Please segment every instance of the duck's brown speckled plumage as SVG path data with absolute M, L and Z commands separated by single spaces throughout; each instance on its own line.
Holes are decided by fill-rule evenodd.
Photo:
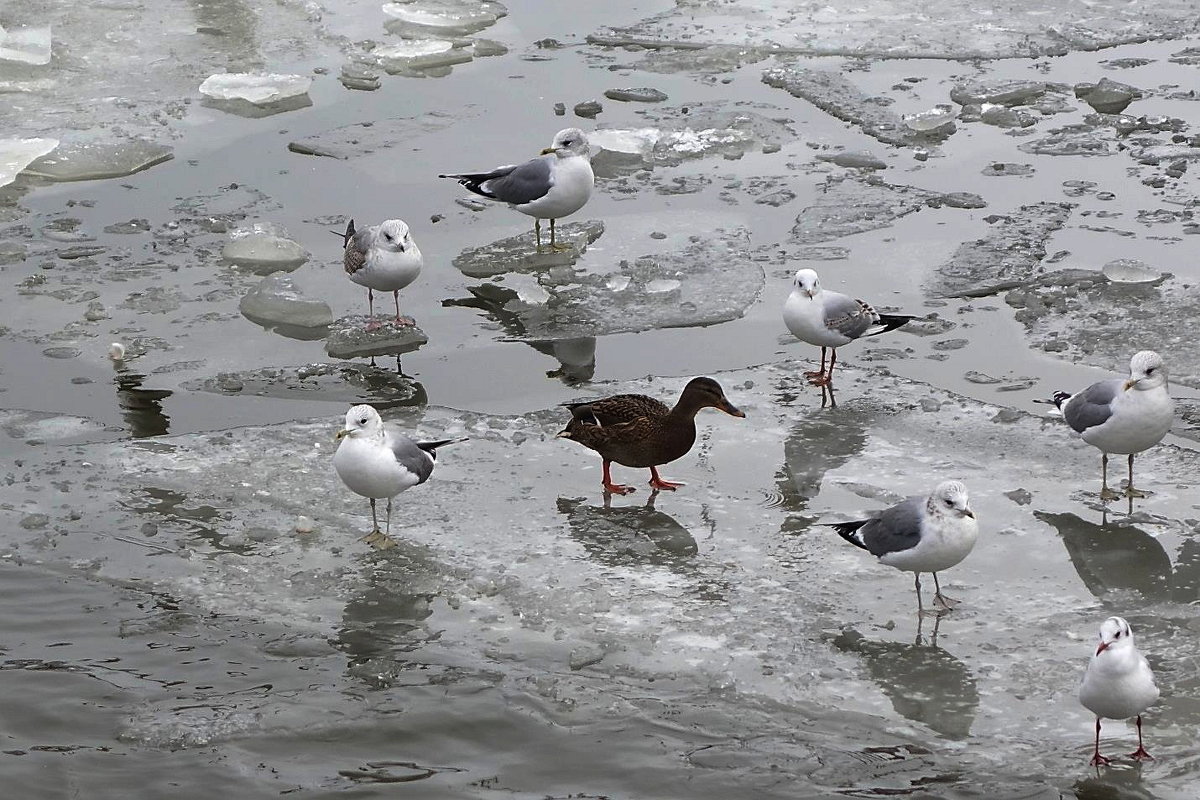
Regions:
M 695 416 L 702 408 L 713 407 L 735 416 L 745 415 L 726 400 L 719 384 L 710 378 L 694 378 L 685 388 L 673 409 L 654 398 L 637 394 L 622 394 L 594 401 L 564 404 L 571 410 L 572 418 L 559 436 L 570 439 L 598 452 L 605 461 L 605 487 L 614 491 L 627 489 L 611 484 L 608 478 L 608 462 L 652 470 L 651 485 L 657 488 L 673 488 L 658 477 L 655 467 L 679 459 L 690 450 L 696 439 Z

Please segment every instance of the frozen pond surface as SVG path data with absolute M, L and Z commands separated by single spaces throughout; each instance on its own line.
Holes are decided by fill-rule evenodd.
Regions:
M 14 3 L 0 9 L 0 308 L 0 443 L 0 664 L 7 680 L 0 760 L 13 797 L 470 797 L 644 797 L 1195 798 L 1197 785 L 1200 428 L 1200 271 L 1194 256 L 1199 52 L 1193 3 L 836 3 L 631 1 L 585 5 L 451 0 L 387 3 Z M 669 399 L 695 374 L 714 374 L 747 419 L 701 414 L 698 446 L 662 471 L 687 487 L 650 497 L 643 472 L 614 468 L 638 493 L 604 502 L 596 454 L 557 438 L 564 401 L 629 390 Z M 1152 346 L 1166 357 L 1180 414 L 1165 444 L 1137 457 L 1138 483 L 1154 493 L 1134 507 L 1098 505 L 1099 455 L 1030 401 L 1123 370 L 1132 351 Z M 942 578 L 963 605 L 941 620 L 917 620 L 910 577 L 880 566 L 818 523 L 853 518 L 953 476 L 966 481 L 982 528 L 976 552 Z M 365 400 L 424 437 L 470 436 L 442 454 L 433 481 L 399 498 L 395 550 L 366 549 L 367 503 L 340 486 L 329 463 L 345 406 Z M 530 220 L 434 176 L 531 157 L 568 124 L 596 132 L 597 192 L 560 230 L 570 252 L 533 253 Z M 1109 613 L 1129 618 L 1164 690 L 1145 727 L 1154 763 L 1088 770 L 1092 721 L 1074 697 L 1098 624 Z M 825 285 L 922 318 L 902 331 L 844 349 L 834 408 L 799 377 L 819 353 L 789 337 L 778 316 L 795 269 L 814 267 Z M 341 269 L 341 230 L 390 217 L 406 219 L 426 258 L 423 273 L 399 298 L 419 327 L 362 332 L 366 299 Z M 206 78 L 227 74 L 261 76 L 252 97 L 201 93 Z M 1132 727 L 1107 722 L 1105 752 L 1133 749 Z

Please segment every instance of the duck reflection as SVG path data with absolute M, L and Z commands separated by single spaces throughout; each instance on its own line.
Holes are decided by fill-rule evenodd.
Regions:
M 1072 787 L 1072 793 L 1075 800 L 1153 800 L 1157 796 L 1149 791 L 1143 782 L 1142 773 L 1143 764 L 1135 761 L 1133 769 L 1115 769 L 1107 768 L 1102 771 L 1098 770 L 1096 776 L 1077 781 Z
M 1170 558 L 1156 538 L 1130 525 L 1101 525 L 1085 520 L 1074 514 L 1035 512 L 1034 516 L 1056 529 L 1080 578 L 1091 593 L 1102 600 L 1111 593 L 1119 591 L 1133 591 L 1148 600 L 1166 600 L 1171 598 L 1173 582 Z
M 932 644 L 871 641 L 856 630 L 848 629 L 834 638 L 832 643 L 838 650 L 859 655 L 872 680 L 876 682 L 891 702 L 896 712 L 906 718 L 923 724 L 943 736 L 952 739 L 967 739 L 979 704 L 979 695 L 975 679 L 965 664 L 946 651 Z M 933 638 L 936 643 L 936 628 Z
M 606 493 L 603 507 L 586 505 L 583 498 L 559 498 L 556 504 L 560 513 L 567 515 L 571 536 L 582 544 L 589 554 L 601 562 L 615 566 L 626 566 L 638 563 L 663 564 L 674 567 L 698 553 L 698 545 L 691 533 L 673 517 L 655 508 L 654 503 L 659 492 L 654 491 L 643 506 L 611 507 L 611 495 Z

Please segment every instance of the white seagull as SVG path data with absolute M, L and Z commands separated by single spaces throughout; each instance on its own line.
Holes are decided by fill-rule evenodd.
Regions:
M 1096 715 L 1094 755 L 1089 763 L 1094 766 L 1107 765 L 1111 760 L 1100 754 L 1099 745 L 1102 718 L 1115 719 L 1127 719 L 1135 716 L 1138 735 L 1138 749 L 1129 756 L 1137 761 L 1154 759 L 1143 747 L 1141 714 L 1159 698 L 1159 692 L 1153 674 L 1146 660 L 1135 647 L 1132 631 L 1125 619 L 1114 616 L 1105 620 L 1099 630 L 1099 644 L 1086 669 L 1079 692 L 1079 699 L 1082 705 Z
M 929 496 L 913 496 L 869 519 L 829 524 L 846 540 L 878 557 L 880 562 L 900 570 L 914 572 L 919 610 L 922 614 L 920 572 L 932 572 L 935 585 L 935 602 L 942 610 L 948 610 L 958 602 L 941 594 L 936 573 L 958 564 L 972 551 L 977 538 L 977 521 L 970 507 L 967 490 L 962 482 L 950 480 L 940 483 Z
M 1131 498 L 1147 496 L 1134 488 L 1133 477 L 1134 455 L 1160 442 L 1171 427 L 1174 418 L 1173 403 L 1168 393 L 1167 370 L 1160 355 L 1152 351 L 1141 351 L 1132 356 L 1130 363 L 1130 377 L 1124 380 L 1117 378 L 1100 381 L 1073 395 L 1060 391 L 1054 393 L 1052 400 L 1072 429 L 1081 434 L 1082 440 L 1102 450 L 1102 483 L 1101 500 L 1119 499 L 1120 495 L 1107 487 L 1108 453 L 1128 454 L 1128 484 L 1125 495 Z
M 396 310 L 395 324 L 404 326 L 416 324 L 411 318 L 401 316 L 398 303 L 398 292 L 413 282 L 418 276 L 423 265 L 423 256 L 412 237 L 408 225 L 401 219 L 389 219 L 378 225 L 357 231 L 351 219 L 343 236 L 345 241 L 343 261 L 344 268 L 351 281 L 368 288 L 369 316 L 368 331 L 380 327 L 373 314 L 373 291 L 389 291 L 393 293 Z
M 334 455 L 333 464 L 340 479 L 352 492 L 370 498 L 373 531 L 362 539 L 376 548 L 385 549 L 395 544 L 389 537 L 392 497 L 429 479 L 435 466 L 437 448 L 466 440 L 458 438 L 427 442 L 417 442 L 384 424 L 376 409 L 368 404 L 353 406 L 346 414 L 344 428 L 335 436 L 340 443 Z M 387 498 L 386 519 L 387 533 L 381 532 L 377 522 L 376 503 L 377 498 Z
M 862 337 L 877 335 L 899 328 L 916 317 L 906 315 L 881 314 L 865 302 L 837 292 L 823 290 L 817 273 L 810 269 L 801 269 L 794 274 L 794 287 L 783 308 L 783 320 L 792 334 L 803 341 L 821 347 L 821 370 L 803 373 L 813 385 L 827 385 L 831 383 L 836 357 L 836 348 Z M 827 373 L 825 367 L 826 348 L 833 349 Z
M 535 218 L 535 234 L 538 252 L 541 252 L 540 220 L 550 219 L 550 245 L 552 250 L 570 248 L 555 244 L 555 220 L 572 215 L 587 203 L 594 186 L 594 174 L 591 167 L 588 140 L 579 128 L 567 128 L 557 133 L 550 147 L 543 150 L 540 156 L 518 165 L 501 166 L 488 172 L 476 173 L 442 174 L 438 177 L 455 179 L 469 191 L 487 198 L 507 203 L 515 210 Z

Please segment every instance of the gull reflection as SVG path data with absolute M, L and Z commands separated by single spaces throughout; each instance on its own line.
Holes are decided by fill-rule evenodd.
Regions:
M 1173 579 L 1170 559 L 1156 537 L 1130 525 L 1102 525 L 1087 521 L 1074 514 L 1035 512 L 1034 516 L 1056 529 L 1080 578 L 1091 593 L 1102 600 L 1112 592 L 1133 591 L 1148 600 L 1167 600 L 1171 598 Z
M 840 650 L 859 655 L 871 678 L 890 700 L 896 712 L 906 718 L 925 725 L 939 734 L 951 739 L 964 739 L 968 737 L 979 705 L 979 695 L 975 679 L 964 663 L 935 644 L 907 644 L 896 642 L 871 641 L 856 630 L 847 629 L 833 639 L 833 645 Z

